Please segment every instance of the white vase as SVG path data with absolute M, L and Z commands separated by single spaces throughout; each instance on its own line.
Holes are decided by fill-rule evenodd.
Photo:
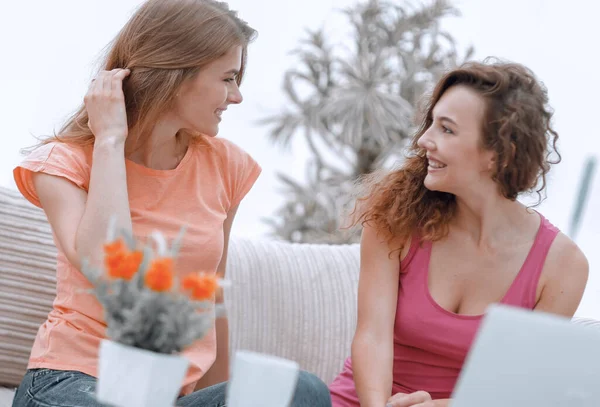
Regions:
M 296 388 L 299 372 L 299 365 L 293 361 L 272 356 L 246 351 L 237 351 L 232 362 L 232 370 L 227 392 L 227 407 L 282 407 L 289 406 Z
M 96 394 L 98 401 L 120 407 L 170 407 L 175 405 L 186 374 L 189 362 L 186 358 L 178 355 L 166 355 L 123 345 L 109 340 L 103 340 L 100 346 L 98 368 L 98 380 Z

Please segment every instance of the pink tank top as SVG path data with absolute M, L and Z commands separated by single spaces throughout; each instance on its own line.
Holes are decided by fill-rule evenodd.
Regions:
M 421 390 L 429 392 L 434 399 L 450 398 L 460 372 L 483 316 L 471 316 L 459 315 L 448 311 L 437 304 L 430 294 L 428 287 L 428 273 L 432 242 L 413 239 L 408 253 L 401 263 L 401 269 L 394 334 L 393 393 L 410 393 Z M 541 223 L 533 244 L 518 274 L 500 303 L 529 309 L 533 309 L 536 303 L 536 293 L 539 280 L 549 248 L 560 231 L 541 215 Z M 329 385 L 334 407 L 360 407 L 354 386 L 351 359 L 345 361 L 343 372 Z

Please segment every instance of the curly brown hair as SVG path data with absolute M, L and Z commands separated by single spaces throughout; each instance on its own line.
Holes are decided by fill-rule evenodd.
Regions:
M 450 221 L 456 212 L 456 196 L 450 193 L 428 190 L 424 184 L 428 165 L 425 152 L 417 143 L 419 139 L 433 123 L 433 109 L 442 96 L 450 87 L 458 85 L 466 86 L 481 95 L 486 102 L 482 131 L 481 148 L 496 152 L 496 165 L 492 178 L 498 185 L 500 193 L 507 199 L 514 200 L 523 192 L 536 191 L 541 202 L 546 183 L 546 177 L 551 165 L 560 162 L 561 157 L 556 148 L 558 135 L 551 125 L 552 111 L 548 105 L 547 90 L 536 78 L 532 71 L 519 64 L 488 60 L 481 62 L 469 62 L 447 73 L 436 85 L 428 101 L 418 130 L 408 148 L 408 155 L 399 169 L 385 173 L 381 171 L 367 175 L 360 182 L 361 190 L 354 211 L 354 224 L 368 223 L 386 236 L 389 243 L 402 242 L 394 250 L 401 250 L 414 233 L 418 233 L 421 239 L 436 241 L 448 235 Z M 553 152 L 557 157 L 552 160 Z

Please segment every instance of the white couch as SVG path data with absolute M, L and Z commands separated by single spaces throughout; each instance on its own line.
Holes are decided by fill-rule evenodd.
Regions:
M 316 374 L 328 384 L 340 370 L 349 351 L 356 320 L 356 297 L 359 263 L 359 251 L 356 245 L 336 246 L 291 244 L 287 243 L 234 238 L 231 243 L 227 273 L 233 284 L 228 299 L 232 350 L 244 349 L 267 353 L 298 361 L 301 367 Z M 0 301 L 0 388 L 0 407 L 9 406 L 13 388 L 17 385 L 24 373 L 31 344 L 38 327 L 45 318 L 54 297 L 54 261 L 55 251 L 50 230 L 43 212 L 29 204 L 16 191 L 0 188 Z M 600 325 L 597 321 L 576 320 L 577 323 Z
M 342 368 L 344 358 L 348 355 L 355 324 L 356 291 L 358 279 L 359 253 L 357 246 L 302 245 L 277 242 L 233 238 L 231 242 L 227 275 L 234 282 L 227 297 L 229 314 L 232 350 L 245 349 L 272 354 L 298 361 L 303 369 L 313 372 L 329 383 Z M 30 348 L 37 330 L 50 309 L 55 291 L 55 250 L 50 229 L 43 211 L 26 202 L 18 192 L 0 187 L 0 301 L 0 388 L 0 407 L 9 406 L 13 388 L 17 385 L 25 371 Z

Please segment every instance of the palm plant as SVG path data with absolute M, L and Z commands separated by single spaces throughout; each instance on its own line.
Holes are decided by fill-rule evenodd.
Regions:
M 352 39 L 344 45 L 328 43 L 324 30 L 307 31 L 307 36 L 294 51 L 299 63 L 284 74 L 283 89 L 289 101 L 290 108 L 261 120 L 262 124 L 269 126 L 271 141 L 287 148 L 294 137 L 303 137 L 312 154 L 307 186 L 280 173 L 287 201 L 272 219 L 266 221 L 272 225 L 274 235 L 284 239 L 299 242 L 326 243 L 346 243 L 356 241 L 357 232 L 340 231 L 341 211 L 353 183 L 362 175 L 367 174 L 398 157 L 414 128 L 413 120 L 421 97 L 445 71 L 459 64 L 472 55 L 472 47 L 460 56 L 453 37 L 442 29 L 440 23 L 446 17 L 458 15 L 458 10 L 447 0 L 434 0 L 428 4 L 418 6 L 405 2 L 401 4 L 378 0 L 367 0 L 342 11 L 352 28 Z

